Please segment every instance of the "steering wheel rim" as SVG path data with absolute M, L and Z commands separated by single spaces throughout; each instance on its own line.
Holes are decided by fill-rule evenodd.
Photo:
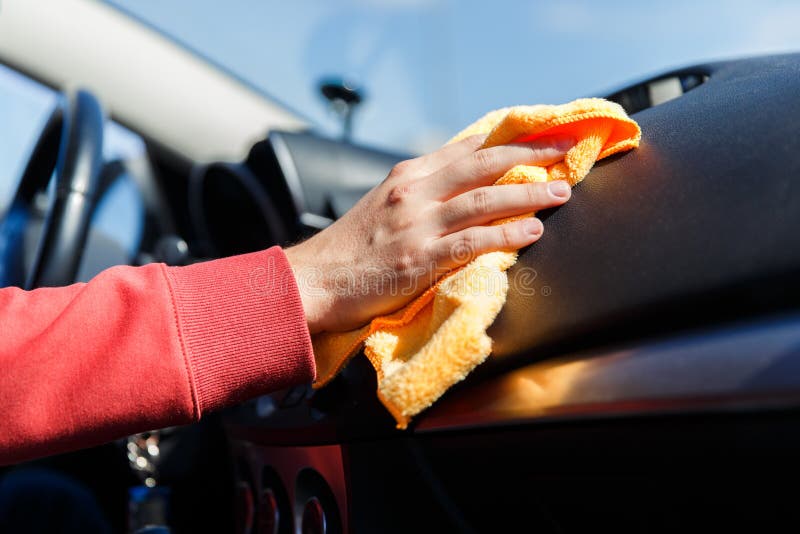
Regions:
M 25 289 L 68 285 L 75 280 L 80 264 L 94 207 L 100 190 L 103 165 L 103 132 L 105 117 L 100 104 L 96 97 L 86 90 L 80 90 L 62 96 L 46 124 L 32 152 L 14 196 L 9 213 L 31 212 L 37 193 L 46 190 L 55 167 L 55 192 L 53 200 L 48 208 L 35 256 L 24 285 Z

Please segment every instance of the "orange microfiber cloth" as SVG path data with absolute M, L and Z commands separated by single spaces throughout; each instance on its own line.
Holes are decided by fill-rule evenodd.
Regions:
M 491 353 L 491 339 L 485 334 L 505 302 L 508 286 L 506 271 L 516 262 L 517 252 L 500 252 L 482 254 L 465 266 L 451 272 L 403 308 L 389 315 L 378 317 L 362 328 L 345 333 L 321 333 L 312 337 L 318 373 L 314 388 L 326 385 L 350 358 L 362 348 L 377 372 L 379 398 L 396 419 L 399 428 L 405 428 L 412 417 L 431 405 L 451 386 L 464 378 Z M 483 148 L 512 143 L 529 142 L 541 137 L 561 134 L 572 135 L 577 141 L 561 161 L 546 168 L 521 165 L 511 169 L 494 184 L 502 184 L 566 180 L 573 186 L 583 179 L 596 161 L 618 152 L 638 147 L 641 135 L 640 128 L 619 105 L 602 99 L 580 99 L 564 105 L 519 106 L 492 111 L 454 137 L 451 143 L 471 135 L 489 133 Z

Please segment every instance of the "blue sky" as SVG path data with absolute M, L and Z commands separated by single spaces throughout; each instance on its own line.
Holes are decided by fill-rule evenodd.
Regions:
M 800 50 L 800 1 L 752 0 L 593 1 L 355 0 L 326 1 L 316 0 L 269 1 L 259 0 L 112 0 L 117 4 L 184 42 L 315 120 L 330 133 L 337 131 L 314 87 L 319 78 L 328 74 L 343 75 L 363 85 L 370 95 L 356 126 L 357 139 L 387 146 L 425 150 L 435 147 L 466 124 L 491 109 L 514 104 L 559 103 L 581 96 L 601 94 L 627 81 L 668 68 L 708 59 L 777 51 Z
M 366 143 L 418 152 L 433 149 L 464 126 L 490 109 L 514 104 L 561 103 L 579 96 L 601 95 L 622 84 L 665 69 L 711 59 L 784 51 L 800 51 L 800 2 L 785 0 L 733 0 L 611 1 L 565 0 L 560 2 L 444 0 L 226 0 L 113 0 L 113 4 L 133 13 L 307 116 L 324 132 L 335 134 L 339 129 L 316 91 L 316 84 L 322 76 L 342 75 L 364 86 L 369 96 L 356 122 L 355 138 Z M 0 145 L 0 206 L 15 179 L 31 142 L 52 103 L 52 97 L 11 78 L 0 69 L 0 122 L 5 130 Z

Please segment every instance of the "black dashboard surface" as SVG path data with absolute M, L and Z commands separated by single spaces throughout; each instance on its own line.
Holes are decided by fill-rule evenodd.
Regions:
M 797 305 L 800 288 L 800 134 L 800 53 L 705 65 L 693 69 L 708 76 L 706 83 L 675 99 L 632 115 L 644 131 L 640 149 L 599 162 L 574 192 L 571 202 L 544 217 L 546 230 L 540 242 L 521 253 L 518 264 L 509 271 L 510 289 L 507 303 L 489 333 L 494 341 L 494 363 L 524 353 L 527 359 L 547 354 L 547 347 L 565 343 L 575 347 L 596 345 L 602 338 L 630 339 L 640 332 L 667 331 L 684 326 L 702 325 Z

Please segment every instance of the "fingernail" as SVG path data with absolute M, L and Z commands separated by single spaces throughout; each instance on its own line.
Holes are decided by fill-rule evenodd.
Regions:
M 528 218 L 523 221 L 523 226 L 524 230 L 528 235 L 533 236 L 537 236 L 541 234 L 543 230 L 543 226 L 540 220 L 535 218 Z
M 568 184 L 564 181 L 555 181 L 548 184 L 548 189 L 551 194 L 556 197 L 561 198 L 565 198 L 569 196 L 570 192 L 570 188 Z

